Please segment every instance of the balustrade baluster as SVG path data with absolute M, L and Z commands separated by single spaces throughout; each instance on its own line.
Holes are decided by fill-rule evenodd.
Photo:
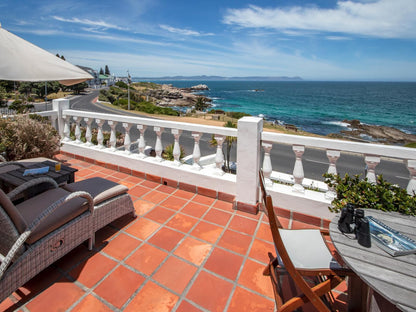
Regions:
M 271 181 L 272 165 L 271 161 L 270 152 L 272 148 L 272 143 L 270 142 L 262 142 L 262 146 L 264 150 L 264 156 L 262 169 L 265 180 L 266 187 L 267 186 L 272 186 L 273 182 Z
M 374 183 L 376 183 L 376 177 L 375 170 L 376 166 L 380 163 L 380 157 L 378 156 L 369 155 L 365 155 L 365 159 L 364 160 L 366 164 L 366 169 L 367 173 L 366 176 L 369 182 Z
M 139 153 L 138 156 L 140 158 L 145 158 L 146 156 L 144 153 L 146 145 L 145 144 L 144 133 L 146 129 L 146 126 L 144 125 L 137 125 L 137 129 L 139 130 L 140 134 L 138 146 Z
M 156 158 L 155 156 L 156 161 L 160 161 L 159 162 L 163 160 L 162 157 L 163 147 L 161 137 L 162 133 L 164 130 L 163 128 L 154 126 L 154 130 L 157 136 L 156 141 L 155 148 Z
M 110 148 L 111 150 L 116 151 L 116 139 L 117 141 L 116 134 L 116 127 L 117 123 L 118 122 L 109 120 L 108 122 L 107 122 L 110 127 L 111 131 L 110 132 L 110 140 L 109 138 Z
M 410 179 L 407 188 L 407 192 L 409 195 L 413 195 L 416 194 L 416 160 L 407 160 L 406 163 L 408 171 L 409 169 L 410 175 Z
M 171 129 L 171 131 L 174 136 L 174 143 L 173 150 L 174 164 L 178 166 L 181 164 L 180 161 L 180 156 L 181 152 L 179 142 L 179 138 L 182 133 L 182 130 L 176 129 Z
M 102 127 L 105 121 L 106 120 L 96 119 L 96 122 L 98 127 L 97 140 L 98 144 L 98 148 L 102 149 L 106 147 L 103 144 L 104 138 L 103 134 Z
M 194 145 L 192 157 L 193 157 L 193 164 L 192 169 L 199 170 L 202 168 L 200 164 L 199 163 L 201 155 L 199 143 L 202 133 L 198 132 L 192 132 L 192 136 L 194 139 Z
M 293 147 L 292 148 L 296 156 L 296 159 L 294 168 L 293 172 L 294 182 L 295 183 L 292 188 L 294 192 L 304 193 L 304 188 L 302 184 L 304 177 L 304 173 L 302 161 L 302 156 L 304 152 L 305 148 L 305 146 L 301 145 L 293 145 Z
M 73 118 L 76 124 L 75 129 L 75 136 L 76 138 L 75 143 L 81 143 L 81 139 L 80 141 L 81 135 L 80 124 L 81 118 L 76 116 L 73 116 Z
M 131 149 L 131 144 L 130 131 L 132 124 L 128 123 L 122 123 L 123 128 L 125 129 L 125 133 L 124 142 L 125 153 L 129 155 L 130 153 L 131 155 L 130 147 Z
M 67 141 L 71 141 L 70 138 L 70 129 L 69 120 L 70 116 L 65 116 L 65 115 L 63 116 L 64 122 L 64 129 L 63 131 L 64 137 L 62 141 L 69 142 Z
M 338 150 L 327 150 L 326 153 L 327 157 L 329 161 L 329 166 L 327 172 L 329 174 L 331 174 L 336 175 L 337 173 L 336 163 L 340 156 L 340 151 Z M 325 195 L 325 198 L 332 200 L 336 197 L 336 193 L 334 187 L 328 187 L 328 190 Z
M 85 132 L 86 144 L 87 146 L 91 146 L 94 144 L 90 141 L 92 140 L 92 135 L 91 126 L 93 119 L 91 118 L 84 118 L 84 120 L 86 123 L 86 134 Z
M 215 174 L 220 175 L 224 175 L 224 170 L 223 172 L 222 168 L 224 161 L 224 156 L 223 154 L 222 147 L 225 137 L 220 135 L 215 135 L 215 139 L 217 143 L 217 148 L 216 152 L 215 161 L 216 167 Z

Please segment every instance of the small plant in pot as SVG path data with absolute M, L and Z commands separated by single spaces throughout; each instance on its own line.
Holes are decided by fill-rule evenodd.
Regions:
M 339 212 L 347 203 L 351 203 L 357 208 L 365 208 L 386 211 L 394 211 L 409 215 L 416 215 L 416 198 L 415 194 L 409 195 L 406 190 L 390 183 L 383 179 L 382 175 L 377 176 L 377 183 L 372 183 L 366 178 L 360 180 L 360 175 L 351 176 L 347 174 L 343 177 L 327 173 L 323 175 L 325 179 L 325 183 L 336 192 L 336 197 L 331 203 L 329 210 L 333 212 Z

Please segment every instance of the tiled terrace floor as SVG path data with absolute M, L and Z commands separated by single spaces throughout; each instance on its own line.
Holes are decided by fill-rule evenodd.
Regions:
M 57 156 L 79 170 L 76 174 L 76 181 L 90 177 L 99 176 L 126 185 L 133 200 L 138 217 L 134 219 L 127 215 L 99 231 L 94 250 L 89 252 L 86 245 L 82 245 L 42 272 L 0 304 L 0 311 L 179 311 L 274 311 L 275 307 L 270 279 L 261 274 L 268 260 L 267 253 L 274 250 L 266 216 L 262 213 L 254 215 L 233 210 L 231 203 L 170 187 L 63 155 Z M 345 283 L 335 294 L 338 299 L 341 310 L 345 310 Z M 296 223 L 295 227 L 304 227 L 306 224 Z

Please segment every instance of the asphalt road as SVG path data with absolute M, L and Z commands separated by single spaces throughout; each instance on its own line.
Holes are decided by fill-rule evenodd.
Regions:
M 327 151 L 313 148 L 305 148 L 305 152 L 302 159 L 306 178 L 323 181 L 322 174 L 327 171 L 329 163 L 325 153 Z M 382 159 L 380 163 L 376 168 L 376 174 L 382 174 L 387 181 L 400 185 L 406 189 L 409 179 L 409 173 L 406 167 L 402 162 L 386 160 Z M 70 106 L 72 109 L 112 114 L 139 116 L 139 115 L 113 109 L 92 102 L 99 95 L 99 90 L 94 90 L 86 94 L 73 97 L 70 101 Z M 295 161 L 295 156 L 292 150 L 292 146 L 285 144 L 273 144 L 271 155 L 273 170 L 275 171 L 292 174 Z M 348 153 L 341 153 L 341 156 L 337 162 L 337 169 L 339 174 L 343 175 L 348 172 L 350 175 L 355 174 L 359 174 L 364 175 L 365 169 L 364 156 Z M 192 154 L 194 142 L 190 132 L 184 131 L 180 138 L 180 145 L 184 148 L 186 155 Z M 215 153 L 216 149 L 210 145 L 211 135 L 204 134 L 200 141 L 201 156 L 204 156 Z M 146 145 L 155 146 L 156 134 L 152 131 L 146 131 L 145 135 Z M 168 130 L 162 134 L 162 141 L 165 147 L 173 142 L 173 135 Z M 130 133 L 132 142 L 138 140 L 139 136 L 139 132 L 136 127 L 132 127 Z M 117 131 L 124 132 L 121 124 L 117 124 Z M 235 160 L 235 149 L 234 147 L 231 154 L 232 160 Z M 105 123 L 104 130 L 109 131 L 109 127 Z

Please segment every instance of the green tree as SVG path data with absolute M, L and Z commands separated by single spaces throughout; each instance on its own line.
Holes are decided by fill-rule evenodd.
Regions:
M 0 107 L 3 106 L 4 103 L 6 103 L 7 97 L 7 93 L 5 88 L 1 86 L 0 87 Z
M 26 98 L 29 97 L 30 94 L 32 90 L 32 83 L 30 82 L 24 82 L 20 83 L 18 91 L 26 95 Z
M 64 56 L 62 55 L 61 54 L 61 59 L 65 61 L 66 60 Z
M 85 82 L 80 83 L 76 84 L 71 87 L 75 94 L 79 94 L 83 91 L 88 87 L 88 84 Z
M 106 66 L 105 64 L 105 75 L 110 75 L 110 71 L 107 64 Z
M 198 111 L 204 111 L 209 106 L 206 102 L 206 98 L 205 98 L 201 96 L 197 98 L 195 105 L 195 109 Z
M 104 74 L 104 72 L 102 68 L 100 68 L 99 74 L 102 75 Z

